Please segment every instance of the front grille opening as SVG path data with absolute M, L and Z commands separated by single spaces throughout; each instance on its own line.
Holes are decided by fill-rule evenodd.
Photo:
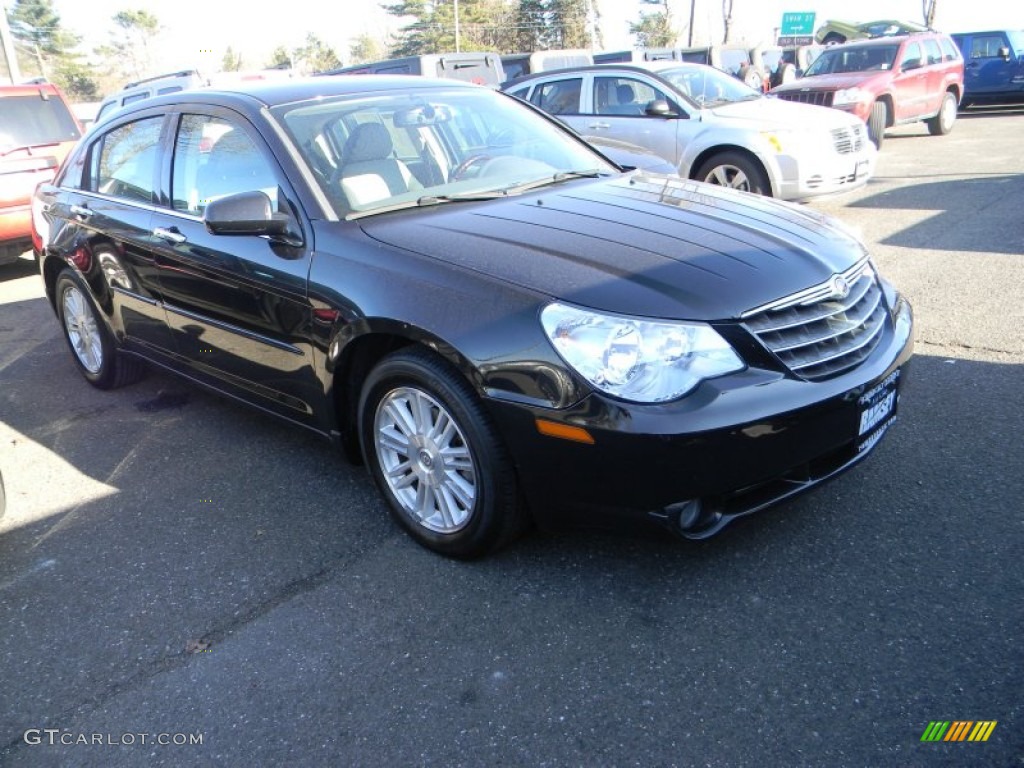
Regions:
M 818 380 L 835 376 L 857 366 L 871 355 L 882 337 L 887 311 L 876 275 L 869 265 L 863 264 L 839 277 L 850 288 L 846 296 L 828 295 L 830 283 L 822 287 L 823 297 L 813 294 L 803 301 L 777 302 L 775 308 L 769 308 L 747 317 L 744 324 L 776 357 L 788 370 L 805 379 Z

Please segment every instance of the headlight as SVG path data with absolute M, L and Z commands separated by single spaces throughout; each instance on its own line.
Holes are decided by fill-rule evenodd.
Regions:
M 858 103 L 870 94 L 857 87 L 850 88 L 837 90 L 834 94 L 833 101 L 833 106 Z
M 685 395 L 703 380 L 741 370 L 745 366 L 733 349 L 714 329 L 705 324 L 661 321 L 605 314 L 553 302 L 541 311 L 541 322 L 556 351 L 575 370 L 599 390 L 625 400 L 648 403 L 669 401 Z

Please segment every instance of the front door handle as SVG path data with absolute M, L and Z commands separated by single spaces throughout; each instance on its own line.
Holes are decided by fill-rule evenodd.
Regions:
M 587 126 L 592 129 L 607 129 L 611 127 L 609 123 L 600 121 L 592 123 Z
M 152 233 L 156 237 L 176 245 L 183 243 L 187 240 L 186 236 L 180 233 L 175 226 L 169 229 L 163 228 L 155 228 Z
M 87 206 L 71 205 L 70 210 L 72 214 L 86 220 L 94 214 Z

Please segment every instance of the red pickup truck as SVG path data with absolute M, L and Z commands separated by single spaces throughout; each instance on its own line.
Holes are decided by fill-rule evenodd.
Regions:
M 14 261 L 24 252 L 31 249 L 31 198 L 38 183 L 52 180 L 59 166 L 81 135 L 81 128 L 58 88 L 49 82 L 0 86 L 0 264 Z
M 869 136 L 880 147 L 886 129 L 895 125 L 925 120 L 931 135 L 944 135 L 952 130 L 964 89 L 964 64 L 959 49 L 947 35 L 929 32 L 911 35 L 863 40 L 827 47 L 809 67 L 800 80 L 773 88 L 770 93 L 786 100 L 816 104 L 853 112 L 867 123 Z

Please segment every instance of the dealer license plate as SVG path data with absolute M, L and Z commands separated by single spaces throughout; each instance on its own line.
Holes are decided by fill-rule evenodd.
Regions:
M 898 383 L 901 371 L 897 369 L 859 398 L 858 403 L 860 407 L 860 417 L 858 433 L 859 437 L 871 435 L 858 446 L 859 451 L 867 450 L 874 446 L 881 435 L 893 420 L 898 399 Z

